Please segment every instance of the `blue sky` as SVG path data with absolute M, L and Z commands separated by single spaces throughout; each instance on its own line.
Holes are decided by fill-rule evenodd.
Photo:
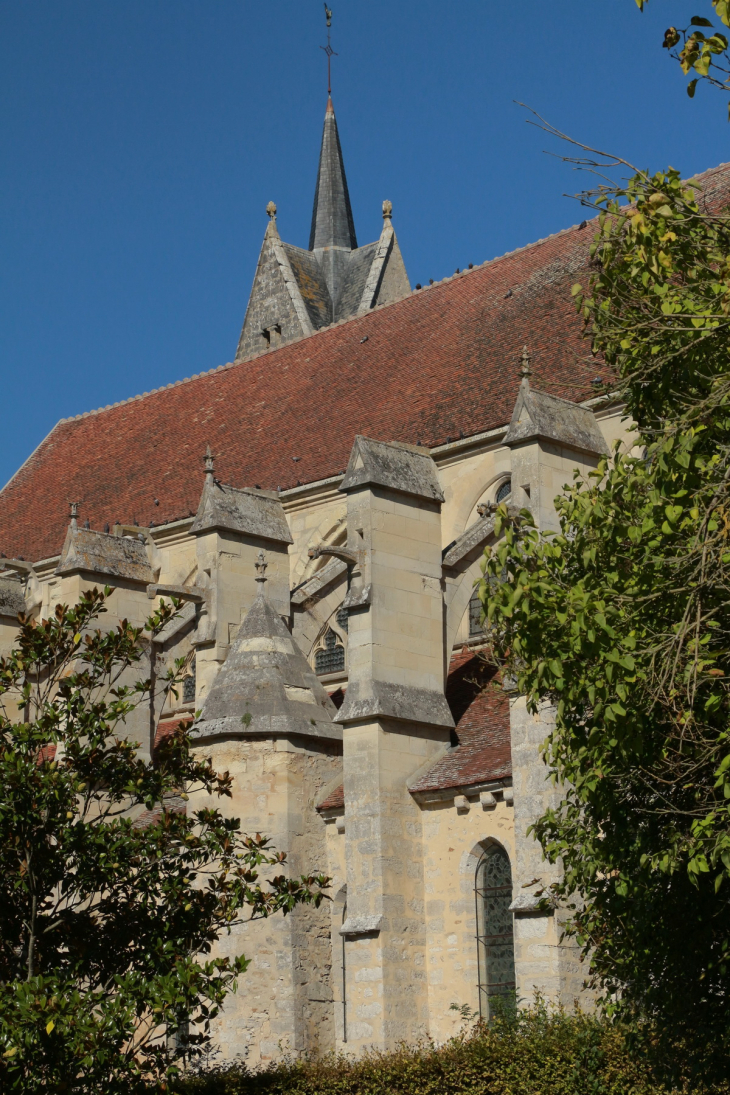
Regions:
M 275 199 L 283 238 L 306 247 L 326 93 L 325 31 L 321 0 L 12 0 L 0 0 L 0 349 L 4 411 L 0 484 L 6 481 L 58 420 L 220 365 L 233 357 L 266 221 L 265 204 Z M 529 124 L 514 100 L 526 102 L 566 132 L 653 170 L 672 164 L 688 175 L 730 158 L 725 98 L 703 87 L 690 102 L 681 75 L 660 47 L 664 29 L 710 4 L 651 0 L 643 16 L 632 0 L 527 0 L 519 4 L 481 0 L 397 0 L 333 0 L 333 94 L 360 243 L 378 237 L 382 199 L 394 201 L 394 221 L 412 285 L 499 255 L 582 219 L 579 208 L 563 195 L 580 188 L 581 179 L 542 149 L 558 147 Z

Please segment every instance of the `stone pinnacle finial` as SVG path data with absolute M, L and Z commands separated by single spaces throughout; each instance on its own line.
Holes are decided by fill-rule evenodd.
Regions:
M 531 357 L 526 344 L 523 348 L 520 359 L 521 364 L 520 369 L 523 379 L 527 380 L 531 375 Z
M 269 201 L 266 208 L 266 211 L 270 219 L 274 220 L 276 218 L 277 210 L 277 206 L 273 201 Z
M 256 578 L 256 582 L 261 584 L 261 592 L 263 593 L 265 581 L 267 581 L 265 573 L 268 565 L 263 550 L 261 550 L 258 555 L 257 560 L 255 564 L 255 568 L 257 572 Z
M 214 459 L 212 451 L 209 444 L 208 443 L 205 454 L 204 463 L 206 479 L 212 482 L 214 478 Z
M 80 503 L 76 502 L 70 502 L 70 527 L 75 529 L 77 526 L 77 520 Z
M 390 220 L 392 216 L 392 211 L 393 207 L 391 201 L 386 199 L 382 204 L 383 216 L 384 220 Z

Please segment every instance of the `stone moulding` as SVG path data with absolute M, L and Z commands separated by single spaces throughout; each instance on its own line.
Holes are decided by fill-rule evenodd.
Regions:
M 554 912 L 553 908 L 545 909 L 541 907 L 542 898 L 529 894 L 520 894 L 514 899 L 509 907 L 511 911 L 517 915 L 552 916 Z
M 374 680 L 365 682 L 353 681 L 349 683 L 343 704 L 335 718 L 335 722 L 344 723 L 379 718 L 388 718 L 401 721 L 431 725 L 450 729 L 454 727 L 454 720 L 443 693 L 385 681 Z
M 436 787 L 423 790 L 413 790 L 412 785 L 420 779 L 424 771 L 428 771 L 437 761 L 418 771 L 409 782 L 409 792 L 416 802 L 423 804 L 451 801 L 457 796 L 462 795 L 468 798 L 474 797 L 478 801 L 474 804 L 479 806 L 483 809 L 488 809 L 497 804 L 497 797 L 506 787 L 511 786 L 511 778 L 485 781 L 440 788 Z
M 343 601 L 342 609 L 351 609 L 369 606 L 372 602 L 372 584 L 369 583 L 359 590 L 354 588 L 349 591 Z
M 381 915 L 373 915 L 369 916 L 348 916 L 341 928 L 339 930 L 339 934 L 345 936 L 358 936 L 367 935 L 379 932 L 385 926 L 385 918 Z
M 268 738 L 317 738 L 338 741 L 342 740 L 342 729 L 323 719 L 307 714 L 298 715 L 292 711 L 282 714 L 260 714 L 252 717 L 250 722 L 243 722 L 243 716 L 231 716 L 218 719 L 209 719 L 192 726 L 192 738 L 197 741 L 213 738 L 257 737 Z

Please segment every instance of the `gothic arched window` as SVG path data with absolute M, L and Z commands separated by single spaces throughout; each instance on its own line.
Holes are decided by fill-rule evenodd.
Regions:
M 482 618 L 482 605 L 476 587 L 469 601 L 469 636 L 472 637 L 483 634 L 484 629 Z
M 194 653 L 189 666 L 189 672 L 183 679 L 183 703 L 194 703 L 196 696 L 196 659 Z
M 345 667 L 345 650 L 339 637 L 332 628 L 328 628 L 323 641 L 323 646 L 315 653 L 315 672 L 320 675 L 343 671 Z
M 512 902 L 512 883 L 510 862 L 506 852 L 499 845 L 490 845 L 482 855 L 476 868 L 475 885 L 479 985 L 479 1005 L 481 1018 L 487 1020 L 495 1015 L 495 999 L 512 997 L 515 990 L 515 972 Z
M 507 478 L 499 487 L 495 496 L 495 500 L 498 504 L 508 497 L 511 492 L 511 480 Z

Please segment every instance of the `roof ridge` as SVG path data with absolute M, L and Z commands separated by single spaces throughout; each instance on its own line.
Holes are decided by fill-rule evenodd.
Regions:
M 242 365 L 266 356 L 286 350 L 291 346 L 307 339 L 312 339 L 334 328 L 359 320 L 365 320 L 376 311 L 393 307 L 454 280 L 471 275 L 492 264 L 534 248 L 579 228 L 580 224 L 575 224 L 513 250 L 487 260 L 457 274 L 450 275 L 419 290 L 412 290 L 409 295 L 378 304 L 368 312 L 339 319 L 310 333 L 297 336 L 276 350 L 264 349 L 260 353 L 248 358 L 223 364 L 180 379 L 142 393 L 137 394 L 104 406 L 59 419 L 56 425 L 81 419 L 110 410 L 218 372 Z
M 91 416 L 134 402 L 170 389 L 255 360 L 265 356 L 285 351 L 291 346 L 306 339 L 313 339 L 336 327 L 352 322 L 365 320 L 374 312 L 398 305 L 453 281 L 471 275 L 489 266 L 529 251 L 575 231 L 583 230 L 581 222 L 574 224 L 474 265 L 472 269 L 466 269 L 423 287 L 419 290 L 413 289 L 409 295 L 377 305 L 368 312 L 343 318 L 309 333 L 298 336 L 275 350 L 263 349 L 260 353 L 239 361 L 230 362 L 191 375 L 150 390 L 104 406 L 88 410 L 59 420 L 46 437 L 59 425 Z M 724 168 L 730 168 L 730 161 L 726 161 L 686 178 L 688 183 L 704 176 L 713 175 Z M 599 217 L 595 216 L 586 221 L 585 228 L 589 227 Z

